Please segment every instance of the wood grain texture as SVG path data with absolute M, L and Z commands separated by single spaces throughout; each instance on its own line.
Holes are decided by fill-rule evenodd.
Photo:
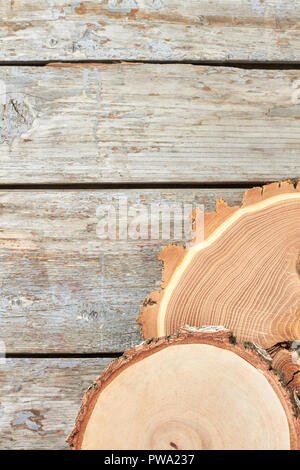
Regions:
M 141 190 L 119 191 L 9 191 L 0 193 L 0 280 L 1 286 L 0 309 L 0 340 L 5 340 L 7 352 L 66 352 L 70 353 L 119 352 L 142 341 L 136 319 L 141 304 L 149 292 L 159 288 L 161 264 L 156 258 L 162 246 L 175 242 L 184 244 L 184 236 L 171 234 L 167 239 L 147 239 L 101 240 L 96 232 L 99 221 L 96 211 L 101 204 L 112 204 L 118 208 L 119 198 L 128 198 L 128 209 L 133 209 L 135 204 L 142 204 L 147 208 L 154 203 L 154 213 L 164 204 L 192 203 L 196 206 L 204 203 L 206 210 L 213 210 L 216 198 L 222 195 L 233 205 L 240 204 L 243 190 Z M 179 228 L 180 220 L 175 219 L 175 227 Z
M 0 67 L 0 85 L 2 89 L 0 108 L 0 183 L 67 183 L 106 182 L 110 183 L 185 182 L 267 181 L 299 176 L 300 164 L 299 156 L 300 70 L 247 70 L 235 68 L 207 67 L 189 65 L 117 64 L 104 66 Z
M 184 2 L 177 0 L 93 0 L 86 1 L 73 0 L 7 0 L 0 3 L 0 60 L 66 60 L 103 59 L 167 60 L 272 61 L 300 61 L 300 38 L 298 25 L 300 13 L 300 0 L 195 0 Z
M 70 448 L 65 441 L 74 424 L 74 420 L 84 392 L 110 362 L 109 358 L 101 359 L 24 359 L 19 358 L 15 359 L 7 359 L 4 365 L 1 359 L 0 368 L 0 387 L 1 391 L 0 406 L 0 446 L 1 450 L 12 449 L 50 449 L 57 450 Z
M 300 449 L 300 432 L 297 405 L 272 367 L 271 358 L 266 351 L 250 343 L 245 344 L 237 343 L 231 332 L 219 326 L 198 328 L 185 326 L 174 335 L 148 341 L 125 352 L 124 356 L 108 366 L 103 373 L 89 389 L 84 396 L 74 429 L 67 441 L 77 450 L 128 449 L 164 450 L 185 449 L 191 450 Z
M 221 199 L 217 201 L 216 211 L 202 214 L 204 229 L 203 237 L 198 235 L 190 248 L 184 251 L 181 246 L 170 246 L 164 249 L 159 256 L 163 260 L 162 291 L 150 293 L 139 319 L 145 338 L 158 337 L 175 333 L 181 325 L 189 324 L 200 327 L 204 325 L 222 325 L 231 330 L 238 341 L 250 341 L 265 348 L 270 348 L 277 344 L 288 340 L 297 341 L 300 336 L 300 299 L 299 290 L 300 284 L 298 264 L 300 248 L 300 183 L 296 186 L 290 182 L 278 182 L 250 189 L 245 192 L 242 206 L 230 207 Z M 199 219 L 200 231 L 202 222 L 194 210 L 194 215 L 196 230 Z

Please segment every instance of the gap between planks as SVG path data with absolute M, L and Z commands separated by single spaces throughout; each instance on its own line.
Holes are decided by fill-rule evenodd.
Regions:
M 186 60 L 179 61 L 173 60 L 166 60 L 162 61 L 156 60 L 77 60 L 52 60 L 50 61 L 0 61 L 0 66 L 17 66 L 21 67 L 28 66 L 36 67 L 59 66 L 89 66 L 122 64 L 135 65 L 133 64 L 142 65 L 146 64 L 161 65 L 181 65 L 208 66 L 230 68 L 273 70 L 300 70 L 300 62 L 272 61 L 267 62 L 239 61 L 225 61 L 206 60 L 208 61 Z
M 9 353 L 5 354 L 5 358 L 10 359 L 74 359 L 83 359 L 100 358 L 98 359 L 104 358 L 113 359 L 121 357 L 125 351 L 120 352 L 98 353 L 24 353 L 20 352 L 16 353 Z
M 239 189 L 246 189 L 254 186 L 261 187 L 274 181 L 269 180 L 267 181 L 225 182 L 211 182 L 205 183 L 197 182 L 176 182 L 172 183 L 168 182 L 138 183 L 88 183 L 60 183 L 54 184 L 50 183 L 15 184 L 0 184 L 0 191 L 10 190 L 22 190 L 26 191 L 39 190 L 54 190 L 88 190 L 114 190 L 157 189 Z M 289 179 L 293 181 L 294 179 Z

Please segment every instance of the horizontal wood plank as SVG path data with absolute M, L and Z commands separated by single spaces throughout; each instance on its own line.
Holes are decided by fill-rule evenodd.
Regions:
M 231 204 L 239 204 L 244 190 L 199 190 L 174 190 L 86 191 L 9 191 L 0 193 L 0 283 L 1 287 L 0 306 L 0 340 L 5 341 L 6 351 L 12 353 L 73 353 L 118 352 L 141 341 L 140 330 L 135 320 L 143 301 L 150 292 L 159 288 L 161 276 L 161 263 L 156 259 L 161 247 L 173 242 L 184 244 L 189 234 L 183 232 L 180 217 L 171 216 L 170 233 L 161 225 L 158 237 L 154 238 L 143 232 L 137 240 L 132 226 L 136 222 L 134 209 L 148 228 L 155 227 L 155 218 L 150 221 L 149 213 L 157 215 L 160 210 L 177 207 L 186 209 L 189 214 L 191 207 L 184 204 L 203 205 L 207 211 L 214 209 L 216 198 L 222 196 Z M 112 206 L 116 212 L 116 227 L 126 223 L 126 213 L 128 213 L 129 234 L 121 239 L 101 239 L 100 223 L 106 215 L 107 206 Z M 120 201 L 127 200 L 127 210 L 119 210 Z M 145 208 L 143 218 L 140 208 Z M 168 225 L 167 214 L 164 220 Z
M 109 363 L 111 359 L 24 359 L 23 358 L 0 360 L 0 387 L 1 391 L 0 408 L 0 450 L 22 449 L 31 450 L 46 449 L 53 450 L 70 449 L 65 440 L 73 428 L 83 395 L 86 390 L 102 372 L 105 366 Z
M 0 67 L 0 86 L 2 90 L 0 108 L 0 184 L 35 183 L 92 183 L 213 182 L 266 181 L 299 176 L 300 162 L 299 120 L 300 116 L 300 70 L 247 70 L 235 68 L 203 67 L 188 65 L 161 65 L 115 64 L 102 66 L 6 67 Z
M 0 3 L 0 60 L 22 61 L 51 60 L 84 60 L 88 59 L 107 60 L 171 60 L 266 61 L 300 61 L 300 34 L 298 26 L 300 13 L 300 0 L 194 0 L 186 2 L 179 0 L 93 0 L 86 1 L 74 0 L 7 0 Z

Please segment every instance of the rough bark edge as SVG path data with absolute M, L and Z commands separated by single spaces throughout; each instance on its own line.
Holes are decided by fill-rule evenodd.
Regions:
M 184 246 L 170 245 L 162 249 L 157 258 L 163 262 L 162 274 L 161 291 L 151 292 L 145 300 L 140 311 L 137 321 L 140 326 L 142 335 L 144 339 L 157 336 L 157 321 L 161 302 L 164 294 L 164 290 L 169 283 L 175 270 L 181 263 L 187 251 Z M 214 212 L 208 213 L 204 213 L 204 240 L 209 236 L 235 212 L 243 208 L 281 194 L 300 193 L 300 180 L 296 179 L 267 184 L 262 187 L 255 187 L 247 190 L 244 194 L 241 206 L 229 206 L 223 199 L 219 198 L 216 202 L 216 208 Z M 192 217 L 194 222 L 193 226 L 195 231 L 196 214 L 194 210 Z
M 283 407 L 287 417 L 290 433 L 290 446 L 292 450 L 300 450 L 300 431 L 299 408 L 290 393 L 282 379 L 281 375 L 272 369 L 272 357 L 264 350 L 252 343 L 237 343 L 231 332 L 223 327 L 209 326 L 201 328 L 183 326 L 177 334 L 159 338 L 152 338 L 135 347 L 128 349 L 121 358 L 115 360 L 108 365 L 102 374 L 89 388 L 85 394 L 82 402 L 81 407 L 76 419 L 74 428 L 67 440 L 70 446 L 75 450 L 80 450 L 87 423 L 92 412 L 99 395 L 110 382 L 118 375 L 129 366 L 138 361 L 169 346 L 181 344 L 191 344 L 195 343 L 208 344 L 234 352 L 252 365 L 263 374 L 270 384 L 278 397 Z
M 282 376 L 282 379 L 292 394 L 300 410 L 300 357 L 298 352 L 293 348 L 293 344 L 287 343 L 284 345 L 275 346 L 272 350 L 268 350 L 272 358 L 272 365 L 274 369 L 281 372 Z

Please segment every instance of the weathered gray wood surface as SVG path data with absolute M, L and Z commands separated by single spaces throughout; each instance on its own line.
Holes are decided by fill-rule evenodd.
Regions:
M 249 70 L 236 68 L 143 64 L 80 65 L 42 67 L 0 66 L 0 184 L 49 183 L 152 183 L 262 181 L 299 176 L 300 70 Z M 64 439 L 72 428 L 84 391 L 102 371 L 110 359 L 20 358 L 4 360 L 1 356 L 3 344 L 7 353 L 114 353 L 141 341 L 136 318 L 139 307 L 147 294 L 160 287 L 161 263 L 156 259 L 161 247 L 171 242 L 186 242 L 172 234 L 169 239 L 103 240 L 97 236 L 102 204 L 118 208 L 119 198 L 127 198 L 130 209 L 137 203 L 158 211 L 164 204 L 203 203 L 206 210 L 212 210 L 217 197 L 222 196 L 232 205 L 240 202 L 244 190 L 221 189 L 191 190 L 139 190 L 67 191 L 7 191 L 0 194 L 0 449 L 68 449 Z M 178 0 L 2 0 L 0 4 L 0 62 L 110 60 L 158 61 L 295 62 L 300 61 L 300 0 L 196 0 L 185 2 Z
M 125 240 L 100 240 L 98 226 L 103 216 L 98 209 L 104 205 L 113 205 L 118 213 L 119 198 L 128 198 L 129 225 L 133 221 L 134 204 L 142 204 L 148 215 L 152 203 L 154 215 L 167 203 L 171 208 L 177 202 L 181 208 L 183 203 L 204 204 L 205 210 L 213 210 L 216 198 L 222 196 L 232 205 L 240 202 L 244 190 L 183 190 L 84 191 L 9 191 L 0 193 L 0 283 L 1 287 L 0 306 L 0 340 L 5 341 L 7 352 L 62 352 L 73 353 L 118 352 L 141 341 L 139 329 L 136 319 L 140 306 L 149 292 L 158 288 L 161 277 L 161 264 L 157 259 L 160 248 L 174 241 L 184 244 L 186 237 L 182 234 L 166 234 L 166 239 L 149 239 L 144 233 L 142 239 L 134 240 L 132 232 Z M 175 227 L 180 227 L 180 219 L 174 218 Z
M 105 366 L 109 363 L 111 359 L 18 359 L 6 359 L 5 364 L 1 359 L 0 366 L 0 449 L 51 449 L 56 450 L 69 448 L 65 441 L 74 424 L 75 418 L 78 412 L 83 395 L 86 390 L 101 373 Z
M 21 183 L 140 182 L 180 182 L 266 181 L 291 177 L 299 174 L 300 160 L 299 118 L 300 114 L 300 70 L 250 70 L 216 67 L 203 67 L 188 65 L 114 64 L 114 65 L 67 67 L 0 67 L 0 84 L 3 90 L 0 108 L 0 183 Z
M 169 0 L 92 0 L 88 1 L 72 0 L 2 0 L 0 6 L 0 60 L 66 60 L 103 59 L 173 60 L 181 60 L 300 61 L 300 34 L 298 26 L 300 13 L 300 4 L 299 0 Z

